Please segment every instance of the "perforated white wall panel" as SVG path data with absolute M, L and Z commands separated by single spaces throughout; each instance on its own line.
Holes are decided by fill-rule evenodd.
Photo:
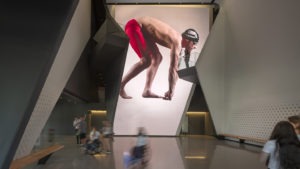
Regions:
M 65 36 L 57 55 L 51 69 L 33 112 L 22 138 L 14 158 L 18 158 L 30 153 L 34 145 L 50 115 L 59 97 L 69 78 L 90 36 L 90 4 L 90 0 L 80 0 Z
M 273 128 L 278 121 L 283 120 L 287 120 L 287 117 L 296 114 L 300 114 L 300 104 L 295 103 L 295 104 L 283 104 L 277 103 L 279 104 L 259 104 L 252 107 L 245 107 L 243 111 L 239 112 L 232 113 L 230 120 L 233 121 L 229 127 L 228 131 L 236 134 L 242 136 L 246 136 L 255 138 L 268 139 Z

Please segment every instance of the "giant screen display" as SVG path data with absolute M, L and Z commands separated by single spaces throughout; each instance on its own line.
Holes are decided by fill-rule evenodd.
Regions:
M 147 135 L 167 135 L 171 136 L 176 135 L 191 92 L 193 83 L 179 79 L 178 80 L 176 71 L 181 67 L 180 64 L 184 59 L 187 67 L 189 62 L 195 62 L 204 44 L 209 32 L 211 17 L 211 7 L 202 5 L 115 5 L 112 9 L 112 15 L 126 33 L 130 40 L 121 86 L 114 122 L 114 131 L 116 135 L 135 135 L 138 127 L 145 127 L 148 131 Z M 190 59 L 187 63 L 186 58 Z

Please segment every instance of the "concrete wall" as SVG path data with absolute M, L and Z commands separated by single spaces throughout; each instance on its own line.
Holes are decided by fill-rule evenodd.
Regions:
M 222 131 L 224 127 L 224 121 L 225 117 L 224 110 L 225 107 L 224 102 L 225 97 L 224 94 L 224 85 L 225 54 L 225 42 L 224 38 L 225 34 L 225 21 L 224 10 L 222 7 L 213 25 L 210 33 L 203 48 L 198 60 L 197 61 L 196 66 L 198 77 L 210 113 L 217 133 Z
M 89 0 L 81 0 L 78 5 L 70 24 L 61 45 L 42 90 L 33 111 L 20 143 L 16 153 L 15 158 L 21 157 L 30 153 L 34 145 L 49 117 L 55 105 L 73 70 L 84 48 L 90 37 L 90 5 L 91 5 Z
M 91 104 L 83 103 L 79 103 L 72 101 L 68 100 L 60 99 L 56 104 L 41 133 L 41 135 L 47 135 L 50 128 L 55 130 L 55 135 L 70 135 L 74 134 L 74 130 L 73 123 L 74 117 L 78 117 L 88 113 L 89 110 L 105 110 L 105 106 L 103 104 L 95 103 L 89 103 Z M 99 123 L 100 126 L 102 121 L 97 121 L 93 123 Z
M 249 1 L 243 0 L 227 0 L 221 2 L 221 11 L 214 25 L 197 67 L 199 73 L 199 77 L 216 127 L 217 133 L 227 133 L 264 139 L 268 138 L 275 123 L 281 120 L 286 120 L 287 116 L 300 113 L 300 81 L 299 77 L 300 49 L 298 45 L 300 42 L 300 36 L 299 32 L 300 24 L 297 20 L 300 16 L 298 8 L 300 2 L 296 0 L 285 2 L 277 0 L 268 0 L 264 1 L 256 0 Z

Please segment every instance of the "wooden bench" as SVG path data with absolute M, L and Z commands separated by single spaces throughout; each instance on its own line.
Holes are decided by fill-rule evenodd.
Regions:
M 10 166 L 10 169 L 20 169 L 28 165 L 38 161 L 38 164 L 45 164 L 46 162 L 53 153 L 63 148 L 65 146 L 63 145 L 54 145 L 38 150 L 18 159 L 13 160 Z
M 235 135 L 229 134 L 219 134 L 218 136 L 219 138 L 223 138 L 224 139 L 226 137 L 231 138 L 238 139 L 240 143 L 244 143 L 246 141 L 250 141 L 258 143 L 263 143 L 263 145 L 266 141 L 267 143 L 267 140 L 255 138 L 248 137 Z

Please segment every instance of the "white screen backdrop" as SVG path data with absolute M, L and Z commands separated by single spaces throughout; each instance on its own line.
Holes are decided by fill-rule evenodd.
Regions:
M 167 101 L 162 99 L 144 98 L 141 95 L 144 87 L 146 71 L 144 71 L 130 81 L 125 88 L 128 94 L 134 98 L 132 99 L 124 99 L 119 96 L 114 122 L 114 131 L 116 135 L 133 135 L 137 132 L 136 128 L 142 126 L 146 128 L 149 135 L 175 135 L 180 124 L 180 121 L 188 100 L 193 84 L 189 82 L 179 79 L 176 85 L 175 93 L 172 101 Z M 116 5 L 114 9 L 116 11 L 111 15 L 115 16 L 115 20 L 124 28 L 124 26 L 128 20 L 142 16 L 151 16 L 159 19 L 168 24 L 180 33 L 189 28 L 195 28 L 199 34 L 200 38 L 197 48 L 193 51 L 201 53 L 200 52 L 209 33 L 210 14 L 210 10 L 209 6 L 175 5 Z M 170 54 L 169 49 L 163 47 L 158 45 L 163 56 L 163 60 L 159 68 L 156 76 L 153 82 L 153 92 L 162 95 L 168 90 L 168 74 Z M 123 75 L 124 76 L 133 64 L 139 61 L 138 57 L 130 46 L 128 50 L 127 58 Z

